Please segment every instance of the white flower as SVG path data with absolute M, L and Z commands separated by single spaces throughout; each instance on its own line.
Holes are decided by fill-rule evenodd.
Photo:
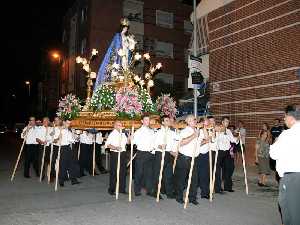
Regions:
M 90 72 L 90 69 L 89 64 L 85 64 L 83 67 L 83 70 L 87 71 L 85 72 Z
M 156 69 L 160 69 L 162 66 L 162 64 L 161 63 L 157 63 L 156 68 Z
M 150 72 L 153 74 L 155 72 L 155 68 L 153 67 L 151 67 Z
M 134 58 L 136 61 L 140 60 L 142 56 L 138 53 L 136 53 L 134 57 Z
M 147 85 L 149 86 L 147 87 L 153 87 L 154 85 L 154 84 L 153 80 L 149 80 Z
M 118 55 L 122 57 L 123 56 L 125 56 L 125 50 L 121 48 L 121 49 L 118 50 Z
M 116 63 L 115 62 L 112 66 L 114 69 L 118 70 L 120 67 L 120 65 Z
M 122 81 L 124 80 L 124 76 L 119 76 L 119 80 Z
M 87 64 L 87 60 L 85 58 L 81 58 L 81 62 L 84 66 L 85 65 Z
M 90 78 L 93 79 L 95 79 L 97 75 L 95 72 L 91 72 L 90 74 Z
M 114 77 L 118 75 L 118 72 L 114 70 L 113 70 L 111 74 L 113 78 Z
M 143 56 L 146 60 L 150 60 L 150 54 L 149 53 L 145 53 Z
M 146 73 L 145 75 L 145 79 L 149 79 L 151 76 L 151 74 L 150 73 Z
M 142 87 L 145 83 L 144 80 L 140 80 L 139 83 Z
M 92 49 L 92 55 L 94 56 L 98 54 L 98 50 L 94 49 Z
M 140 81 L 140 78 L 137 74 L 136 76 L 135 74 L 134 79 L 136 82 Z
M 79 55 L 77 58 L 76 56 L 76 63 L 79 63 L 77 64 L 82 63 L 82 59 Z

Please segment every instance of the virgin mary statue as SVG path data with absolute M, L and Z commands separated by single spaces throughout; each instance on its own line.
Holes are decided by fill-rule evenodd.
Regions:
M 119 32 L 115 34 L 102 62 L 98 71 L 94 88 L 94 93 L 103 83 L 109 83 L 114 81 L 114 76 L 117 74 L 112 73 L 111 67 L 120 68 L 124 70 L 128 69 L 128 66 L 130 62 L 132 53 L 135 47 L 136 43 L 133 36 L 129 34 L 129 27 L 130 25 L 128 19 L 124 18 L 120 20 L 120 27 Z

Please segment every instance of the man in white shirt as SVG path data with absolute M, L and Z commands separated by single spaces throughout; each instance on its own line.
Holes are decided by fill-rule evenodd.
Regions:
M 51 133 L 50 131 L 51 141 L 53 145 L 53 149 L 52 158 L 51 167 L 50 176 L 53 178 L 55 178 L 55 165 L 57 157 L 57 156 L 59 145 L 57 141 L 55 144 L 54 140 L 54 136 L 59 134 L 61 129 L 62 129 L 62 125 L 63 121 L 58 117 L 55 117 L 53 123 L 53 127 Z M 49 180 L 52 182 L 53 180 L 54 179 Z
M 174 154 L 176 150 L 176 135 L 175 131 L 170 129 L 171 122 L 169 116 L 162 116 L 161 121 L 161 128 L 156 132 L 155 137 L 155 148 L 154 171 L 154 192 L 153 194 L 156 198 L 160 172 L 161 169 L 162 151 L 165 151 L 163 170 L 162 178 L 161 193 L 165 193 L 169 199 L 175 198 L 174 192 L 173 169 L 173 159 L 171 154 Z M 161 200 L 163 198 L 160 196 Z
M 83 131 L 82 135 L 81 133 L 80 136 L 80 154 L 79 158 L 80 172 L 80 176 L 85 176 L 84 170 L 85 172 L 85 170 L 91 175 L 92 175 L 93 163 L 93 150 L 94 134 L 91 133 L 87 131 Z
M 24 177 L 26 178 L 30 178 L 30 165 L 32 164 L 35 171 L 37 178 L 39 175 L 39 168 L 38 159 L 39 153 L 38 148 L 38 144 L 36 140 L 37 134 L 37 130 L 38 128 L 36 126 L 35 117 L 31 117 L 30 116 L 28 125 L 24 128 L 21 134 L 21 138 L 26 140 L 25 143 L 25 150 Z
M 192 115 L 188 115 L 186 119 L 187 127 L 183 129 L 180 133 L 180 146 L 176 166 L 175 171 L 176 193 L 176 201 L 181 204 L 183 204 L 183 192 L 187 184 L 187 178 L 188 178 L 191 165 L 193 155 L 195 158 L 193 170 L 189 195 L 189 202 L 195 205 L 199 204 L 197 200 L 198 175 L 197 162 L 198 164 L 198 157 L 200 153 L 200 149 L 198 146 L 199 142 L 198 141 L 199 131 L 196 130 L 196 126 L 197 122 L 196 118 Z
M 108 192 L 110 195 L 114 195 L 116 190 L 117 172 L 118 155 L 120 151 L 120 161 L 119 182 L 119 192 L 125 194 L 126 184 L 126 145 L 128 141 L 126 135 L 122 131 L 122 123 L 119 121 L 115 121 L 114 125 L 114 129 L 109 135 L 105 144 L 105 147 L 110 149 L 110 170 L 109 185 Z
M 295 105 L 291 105 L 286 107 L 285 114 L 285 123 L 289 129 L 282 132 L 275 143 L 270 146 L 270 157 L 276 161 L 276 169 L 280 177 L 279 196 L 279 204 L 281 208 L 282 217 L 284 225 L 296 225 L 300 224 L 300 212 L 299 214 L 300 206 L 300 139 L 300 106 L 296 107 Z
M 154 148 L 155 134 L 153 130 L 149 127 L 150 123 L 150 116 L 143 116 L 142 121 L 142 127 L 135 132 L 133 136 L 133 144 L 135 144 L 137 149 L 135 160 L 135 167 L 134 186 L 135 196 L 141 196 L 141 190 L 144 184 L 148 195 L 153 196 L 153 163 L 154 157 L 153 153 Z
M 73 152 L 71 148 L 71 146 L 75 141 L 73 134 L 70 129 L 70 127 L 71 121 L 67 120 L 63 122 L 63 127 L 59 129 L 59 132 L 56 132 L 54 136 L 54 141 L 56 144 L 57 142 L 60 147 L 60 152 L 59 171 L 59 175 L 58 177 L 60 186 L 64 188 L 64 182 L 69 179 L 68 178 L 68 174 L 72 185 L 78 184 L 80 183 L 77 179 L 79 176 L 79 167 L 73 157 Z
M 104 167 L 102 163 L 103 163 L 102 160 L 102 152 L 103 140 L 102 133 L 99 131 L 96 135 L 96 141 L 95 139 L 96 145 L 96 164 L 101 174 L 106 174 L 107 172 L 107 171 Z
M 44 117 L 42 121 L 42 124 L 44 124 L 37 129 L 37 135 L 36 140 L 39 144 L 40 158 L 40 163 L 43 159 L 44 146 L 45 146 L 44 165 L 43 170 L 42 179 L 44 179 L 44 177 L 47 172 L 47 168 L 49 163 L 50 157 L 50 148 L 51 138 L 50 134 L 52 130 L 53 129 L 49 127 L 49 122 L 50 122 L 48 117 Z
M 216 169 L 216 179 L 215 192 L 221 194 L 223 193 L 221 186 L 222 180 L 224 180 L 224 191 L 233 192 L 235 191 L 232 188 L 232 183 L 231 160 L 230 151 L 231 143 L 237 143 L 238 139 L 233 136 L 232 132 L 228 129 L 229 123 L 229 118 L 227 117 L 223 117 L 222 120 L 222 124 L 223 128 L 222 132 L 220 132 L 216 140 L 217 141 L 218 151 L 218 155 Z M 221 175 L 222 173 L 222 177 L 221 179 Z

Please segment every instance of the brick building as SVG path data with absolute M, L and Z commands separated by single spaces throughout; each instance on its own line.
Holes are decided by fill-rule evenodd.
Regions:
M 65 56 L 63 61 L 61 81 L 61 94 L 72 92 L 84 98 L 86 95 L 86 80 L 80 68 L 75 63 L 75 58 L 79 55 L 87 57 L 90 53 L 91 49 L 96 48 L 99 52 L 99 57 L 93 62 L 92 69 L 97 72 L 104 55 L 114 35 L 118 31 L 120 18 L 124 17 L 128 17 L 131 22 L 130 32 L 134 34 L 138 42 L 138 49 L 142 52 L 150 52 L 154 63 L 159 62 L 163 62 L 163 73 L 157 75 L 156 79 L 158 83 L 166 85 L 169 89 L 174 90 L 177 97 L 182 95 L 187 89 L 187 81 L 188 71 L 186 62 L 187 48 L 192 30 L 192 26 L 188 19 L 192 11 L 192 7 L 179 1 L 168 0 L 162 1 L 156 0 L 150 1 L 124 0 L 82 0 L 76 2 L 68 11 L 64 19 L 64 26 L 63 39 Z M 157 88 L 161 88 L 160 84 Z
M 198 53 L 209 59 L 210 101 L 210 111 L 218 118 L 225 115 L 230 117 L 233 124 L 237 124 L 238 119 L 244 121 L 247 131 L 246 147 L 248 152 L 247 156 L 251 163 L 254 159 L 254 144 L 260 128 L 265 121 L 272 126 L 274 118 L 283 118 L 283 108 L 288 104 L 293 103 L 300 104 L 300 1 L 296 0 L 208 0 L 202 0 L 197 7 L 198 37 Z

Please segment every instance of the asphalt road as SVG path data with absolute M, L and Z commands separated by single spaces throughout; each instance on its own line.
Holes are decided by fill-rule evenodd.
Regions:
M 174 200 L 165 199 L 156 204 L 155 199 L 144 195 L 139 197 L 133 196 L 133 202 L 128 203 L 128 195 L 120 195 L 119 201 L 107 194 L 108 175 L 101 175 L 93 177 L 87 176 L 81 179 L 82 183 L 74 186 L 67 182 L 64 188 L 59 188 L 58 192 L 54 192 L 54 184 L 48 185 L 46 182 L 40 183 L 37 178 L 26 179 L 22 177 L 22 165 L 18 170 L 14 181 L 10 182 L 10 176 L 20 143 L 13 135 L 0 137 L 0 225 L 68 225 L 138 225 L 172 225 L 276 225 L 280 224 L 280 219 L 277 210 L 277 188 L 274 186 L 267 188 L 260 188 L 255 185 L 255 179 L 250 175 L 249 180 L 250 184 L 248 197 L 244 191 L 244 180 L 240 175 L 239 168 L 234 179 L 234 187 L 236 192 L 223 195 L 215 195 L 214 201 L 211 203 L 206 200 L 199 199 L 200 204 L 198 206 L 190 205 L 185 209 Z

